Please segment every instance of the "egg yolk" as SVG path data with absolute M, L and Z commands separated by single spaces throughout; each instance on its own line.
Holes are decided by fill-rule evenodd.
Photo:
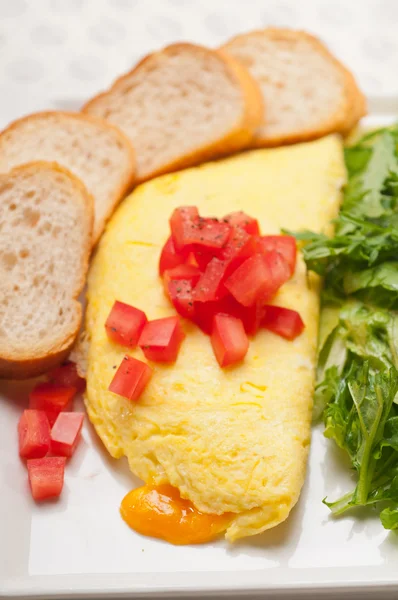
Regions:
M 177 545 L 203 543 L 211 540 L 226 529 L 232 517 L 231 512 L 220 515 L 203 513 L 196 509 L 189 500 L 182 499 L 177 489 L 167 484 L 157 486 L 147 485 L 134 489 L 125 496 L 121 504 L 120 512 L 122 517 L 131 528 L 143 535 L 160 538 Z

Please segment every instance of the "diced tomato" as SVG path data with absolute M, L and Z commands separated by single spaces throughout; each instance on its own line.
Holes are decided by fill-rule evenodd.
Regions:
M 178 313 L 182 316 L 186 318 L 192 319 L 194 314 L 193 289 L 191 281 L 185 280 L 173 280 L 168 283 L 167 293 L 166 292 Z
M 126 355 L 123 359 L 112 380 L 109 386 L 109 391 L 124 397 L 130 400 L 138 400 L 148 383 L 152 375 L 152 369 L 145 363 L 132 357 Z
M 281 255 L 274 250 L 264 255 L 260 254 L 256 254 L 248 259 L 227 278 L 224 285 L 236 299 L 240 303 L 244 306 L 253 306 L 256 302 L 263 301 L 272 297 L 277 291 L 290 277 L 290 271 L 288 266 Z
M 221 251 L 220 258 L 228 263 L 227 274 L 231 273 L 248 258 L 254 255 L 257 251 L 257 245 L 256 238 L 248 234 L 245 230 L 235 226 L 231 231 L 230 236 L 225 246 Z
M 136 347 L 140 335 L 147 320 L 145 313 L 139 309 L 119 301 L 115 301 L 106 321 L 105 328 L 108 336 L 110 340 L 118 344 L 131 348 Z
M 170 220 L 170 224 L 173 240 L 177 250 L 181 250 L 185 248 L 190 248 L 194 245 L 201 247 L 212 248 L 222 248 L 227 241 L 230 231 L 230 225 L 224 221 L 220 221 L 216 218 L 200 218 L 196 207 L 181 207 L 175 209 Z
M 221 250 L 217 249 L 209 249 L 204 247 L 194 246 L 193 247 L 192 253 L 199 268 L 203 272 L 206 268 L 208 264 L 214 257 L 217 257 Z
M 208 264 L 205 270 L 202 274 L 193 291 L 193 297 L 195 302 L 205 302 L 217 300 L 224 295 L 226 295 L 226 291 L 223 285 L 227 264 L 225 261 L 221 261 L 217 258 L 213 258 Z
M 263 255 L 257 254 L 244 261 L 226 280 L 224 285 L 241 305 L 246 306 L 252 306 L 262 297 L 272 281 L 272 277 L 271 270 Z
M 19 447 L 19 455 L 23 458 L 41 458 L 45 456 L 49 450 L 50 446 L 50 427 L 46 412 L 38 410 L 24 410 L 18 425 Z
M 192 206 L 188 206 L 186 207 L 179 207 L 174 210 L 170 219 L 170 227 L 174 244 L 177 251 L 193 243 L 196 236 L 193 233 L 195 226 L 199 219 L 199 213 L 197 208 Z
M 218 314 L 214 316 L 211 338 L 212 345 L 217 361 L 222 368 L 242 360 L 245 356 L 249 347 L 249 342 L 241 320 L 226 314 Z
M 165 270 L 171 269 L 179 265 L 184 263 L 185 258 L 183 254 L 179 253 L 176 249 L 171 235 L 166 242 L 161 252 L 159 263 L 159 274 L 162 276 Z
M 47 457 L 41 458 L 31 459 L 27 461 L 28 474 L 32 495 L 35 500 L 39 501 L 51 498 L 59 497 L 62 491 L 64 480 L 64 471 L 66 458 L 62 457 Z
M 277 306 L 268 305 L 262 322 L 263 327 L 291 341 L 301 334 L 305 326 L 298 312 L 293 310 Z
M 289 266 L 291 276 L 295 271 L 297 252 L 297 245 L 294 237 L 287 235 L 277 235 L 273 236 L 262 236 L 257 239 L 258 251 L 265 253 L 273 250 L 279 252 L 283 257 Z
M 64 412 L 59 414 L 51 430 L 51 450 L 53 454 L 60 456 L 71 457 L 75 450 L 80 439 L 80 434 L 82 427 L 84 417 L 84 413 L 72 412 Z
M 229 304 L 227 313 L 240 319 L 242 322 L 246 332 L 249 335 L 255 335 L 260 328 L 265 314 L 265 308 L 262 302 L 258 302 L 250 307 L 243 306 L 231 297 L 231 301 Z
M 189 265 L 197 267 L 199 267 L 199 265 L 195 256 L 195 255 L 194 251 L 190 251 L 192 252 L 189 252 L 186 260 L 186 264 Z
M 199 302 L 194 304 L 194 315 L 193 320 L 206 334 L 211 334 L 213 321 L 214 316 L 218 313 L 228 314 L 241 320 L 248 335 L 252 335 L 256 334 L 260 327 L 265 311 L 263 304 L 257 303 L 251 307 L 244 307 L 230 295 L 228 295 L 216 301 L 204 303 Z
M 234 227 L 238 227 L 244 230 L 251 235 L 259 235 L 260 231 L 259 226 L 257 219 L 255 219 L 247 215 L 242 211 L 239 211 L 228 214 L 224 219 L 224 220 Z
M 271 250 L 264 255 L 265 261 L 270 269 L 272 282 L 270 284 L 267 290 L 265 290 L 263 296 L 269 298 L 275 294 L 282 285 L 290 279 L 291 275 L 291 271 L 289 266 L 283 257 L 282 254 L 275 250 Z
M 164 280 L 166 289 L 168 289 L 168 283 L 172 280 L 187 280 L 191 282 L 194 287 L 199 279 L 201 274 L 199 268 L 192 265 L 187 264 L 183 264 L 172 269 L 164 271 Z
M 214 316 L 219 313 L 234 314 L 233 310 L 239 304 L 229 295 L 215 301 L 203 302 L 198 302 L 194 303 L 194 315 L 193 320 L 200 329 L 205 333 L 210 335 L 212 330 Z
M 191 231 L 189 244 L 194 244 L 198 247 L 213 248 L 222 248 L 226 243 L 229 237 L 231 228 L 227 222 L 220 221 L 216 218 L 205 218 L 199 217 L 198 221 L 195 224 Z
M 48 373 L 49 380 L 59 385 L 67 387 L 75 387 L 78 392 L 83 392 L 86 386 L 86 382 L 85 379 L 80 377 L 77 371 L 77 368 L 75 363 L 71 361 L 67 361 L 58 367 L 55 368 Z
M 185 337 L 185 334 L 182 328 L 179 316 L 173 316 L 149 321 L 145 327 L 142 333 L 139 341 L 139 345 L 143 351 L 147 359 L 158 362 L 174 362 L 177 358 L 182 342 Z
M 29 396 L 29 408 L 44 411 L 47 415 L 51 427 L 53 425 L 59 413 L 69 408 L 72 400 L 76 393 L 76 388 L 72 386 L 64 386 L 51 382 L 43 382 L 36 385 L 31 392 Z

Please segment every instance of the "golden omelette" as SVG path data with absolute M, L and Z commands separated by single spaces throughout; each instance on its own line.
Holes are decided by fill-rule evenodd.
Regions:
M 284 521 L 298 499 L 304 479 L 309 442 L 319 311 L 318 279 L 307 275 L 303 259 L 299 257 L 294 277 L 281 288 L 273 303 L 298 310 L 306 326 L 304 331 L 293 343 L 262 329 L 252 340 L 245 362 L 224 370 L 219 367 L 207 336 L 191 322 L 183 321 L 186 335 L 176 363 L 172 365 L 152 364 L 155 373 L 139 401 L 134 403 L 108 391 L 109 383 L 127 350 L 108 340 L 104 325 L 115 299 L 145 310 L 149 320 L 172 315 L 176 312 L 165 296 L 158 272 L 159 253 L 169 234 L 169 218 L 173 208 L 184 205 L 196 205 L 201 214 L 220 217 L 233 211 L 241 210 L 258 219 L 262 234 L 279 234 L 281 229 L 325 231 L 338 211 L 345 174 L 342 142 L 338 136 L 330 136 L 317 141 L 283 148 L 249 152 L 229 159 L 161 177 L 138 187 L 122 204 L 110 222 L 93 261 L 88 281 L 88 303 L 86 327 L 89 339 L 86 403 L 89 417 L 110 454 L 116 458 L 127 456 L 131 470 L 150 485 L 171 484 L 201 512 L 215 514 L 232 513 L 222 526 L 228 541 L 259 533 Z M 140 360 L 145 360 L 139 348 L 127 352 Z

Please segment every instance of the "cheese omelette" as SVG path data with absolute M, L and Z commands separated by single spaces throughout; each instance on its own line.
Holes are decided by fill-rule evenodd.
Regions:
M 262 329 L 252 340 L 244 363 L 222 370 L 217 363 L 208 337 L 192 323 L 184 320 L 184 328 L 187 334 L 176 363 L 172 365 L 152 364 L 155 373 L 139 402 L 133 403 L 108 391 L 109 384 L 127 349 L 108 341 L 104 323 L 115 299 L 144 310 L 150 320 L 176 313 L 165 296 L 158 272 L 159 252 L 169 234 L 169 216 L 174 208 L 183 205 L 196 205 L 201 214 L 219 216 L 241 209 L 258 219 L 263 234 L 279 234 L 281 229 L 326 231 L 338 211 L 345 174 L 342 143 L 336 135 L 313 142 L 275 149 L 253 151 L 221 161 L 158 178 L 139 187 L 123 203 L 109 224 L 92 263 L 88 286 L 87 332 L 89 340 L 86 404 L 89 416 L 105 446 L 113 457 L 127 456 L 131 470 L 148 484 L 172 484 L 201 511 L 214 514 L 233 513 L 224 535 L 230 540 L 259 533 L 284 521 L 298 499 L 304 479 L 309 442 L 319 311 L 319 281 L 308 274 L 300 256 L 294 277 L 281 288 L 273 303 L 298 310 L 306 326 L 304 331 L 293 343 Z M 142 352 L 137 348 L 128 353 L 143 361 Z

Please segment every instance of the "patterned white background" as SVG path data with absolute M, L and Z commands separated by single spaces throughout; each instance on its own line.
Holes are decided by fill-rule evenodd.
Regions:
M 35 110 L 49 108 L 78 109 L 83 101 L 109 84 L 116 76 L 133 65 L 138 58 L 150 51 L 176 40 L 191 40 L 215 46 L 235 33 L 268 25 L 289 26 L 307 29 L 320 35 L 337 55 L 341 57 L 356 73 L 367 95 L 398 95 L 398 0 L 0 0 L 0 128 L 12 119 Z

